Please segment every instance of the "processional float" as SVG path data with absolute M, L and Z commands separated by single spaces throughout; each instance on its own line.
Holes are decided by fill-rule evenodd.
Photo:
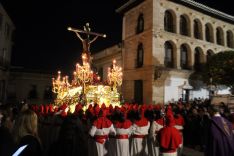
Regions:
M 82 60 L 82 64 L 77 63 L 73 74 L 73 78 L 71 82 L 69 82 L 69 76 L 63 76 L 59 70 L 57 78 L 52 78 L 52 84 L 53 86 L 52 91 L 56 94 L 56 98 L 54 102 L 56 106 L 60 106 L 64 104 L 68 105 L 70 108 L 74 108 L 76 104 L 81 104 L 85 107 L 88 107 L 89 104 L 96 103 L 100 105 L 104 103 L 107 107 L 108 105 L 112 104 L 113 106 L 120 105 L 120 94 L 118 91 L 118 86 L 121 86 L 122 82 L 122 68 L 117 65 L 114 59 L 112 67 L 108 69 L 107 78 L 107 84 L 100 82 L 100 78 L 97 73 L 93 72 L 91 65 L 91 58 L 90 45 L 99 37 L 105 37 L 107 35 L 93 32 L 92 33 L 88 23 L 84 26 L 84 30 L 68 27 L 68 30 L 75 33 L 77 37 L 81 40 L 83 48 L 82 55 L 81 54 Z M 86 36 L 86 38 L 82 38 L 82 34 Z

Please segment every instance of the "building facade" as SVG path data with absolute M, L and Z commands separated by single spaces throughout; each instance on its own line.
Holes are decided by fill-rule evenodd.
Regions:
M 0 2 L 0 104 L 5 104 L 7 96 L 6 95 L 6 91 L 8 84 L 9 72 L 11 61 L 11 54 L 13 42 L 12 41 L 12 36 L 13 32 L 15 29 L 15 27 L 13 23 L 1 4 Z
M 8 80 L 7 97 L 7 104 L 11 104 L 13 105 L 17 104 L 23 100 L 26 100 L 27 103 L 32 104 L 46 104 L 53 103 L 52 82 L 52 74 L 43 73 L 42 71 L 32 71 L 26 70 L 23 68 L 17 67 L 13 67 L 15 68 L 11 68 L 11 70 L 10 75 Z
M 122 41 L 123 46 L 121 50 L 122 64 L 124 73 L 122 90 L 125 101 L 141 103 L 153 103 L 175 101 L 181 98 L 185 100 L 196 98 L 207 98 L 209 94 L 208 90 L 204 88 L 195 88 L 190 85 L 188 80 L 191 73 L 200 70 L 203 63 L 205 63 L 210 56 L 221 51 L 230 50 L 234 50 L 234 40 L 233 36 L 234 30 L 234 17 L 191 0 L 130 0 L 116 11 L 123 15 L 122 30 Z

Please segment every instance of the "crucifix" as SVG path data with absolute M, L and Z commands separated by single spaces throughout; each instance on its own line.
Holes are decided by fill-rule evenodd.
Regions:
M 89 26 L 89 23 L 86 23 L 85 27 L 84 25 L 84 30 L 72 28 L 73 27 L 68 27 L 68 30 L 76 33 L 77 37 L 81 40 L 83 48 L 82 57 L 86 55 L 86 61 L 90 63 L 91 60 L 90 59 L 91 52 L 90 51 L 90 47 L 91 43 L 92 43 L 99 37 L 104 37 L 105 39 L 106 35 L 106 34 L 97 33 L 93 32 L 91 32 L 91 30 Z M 82 34 L 86 34 L 86 38 L 82 38 L 81 35 Z M 90 36 L 94 36 L 91 40 Z

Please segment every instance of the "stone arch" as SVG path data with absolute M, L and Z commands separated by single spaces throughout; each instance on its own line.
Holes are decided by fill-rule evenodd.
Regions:
M 210 23 L 206 23 L 208 24 L 205 24 L 205 38 L 207 42 L 215 43 L 214 42 L 214 34 L 213 36 L 214 32 L 213 34 L 214 30 L 213 32 L 213 27 Z
M 197 71 L 201 71 L 202 68 L 202 64 L 205 63 L 205 59 L 203 51 L 200 47 L 196 47 L 194 50 L 194 70 Z
M 190 46 L 186 43 L 182 43 L 184 44 L 181 44 L 180 49 L 180 65 L 181 69 L 191 69 L 192 63 L 192 57 L 191 53 L 192 54 Z
M 193 36 L 194 34 L 194 38 L 199 39 L 201 39 L 202 41 L 203 37 L 202 24 L 200 20 L 199 19 L 195 19 L 193 25 L 194 29 Z
M 234 42 L 233 37 L 233 32 L 230 30 L 229 29 L 226 33 L 227 43 L 227 47 L 232 48 L 234 48 L 234 45 L 233 40 Z
M 180 16 L 180 25 L 179 26 L 180 30 L 180 34 L 183 35 L 187 36 L 191 36 L 191 35 L 190 20 L 188 16 L 189 15 L 184 14 Z
M 166 41 L 164 44 L 164 66 L 170 68 L 176 68 L 177 63 L 176 59 L 177 61 L 176 45 L 173 41 Z
M 164 30 L 169 32 L 176 33 L 176 15 L 174 11 L 172 10 L 166 10 L 164 14 Z
M 217 27 L 216 30 L 216 43 L 219 45 L 224 45 L 224 32 L 222 28 L 221 27 Z

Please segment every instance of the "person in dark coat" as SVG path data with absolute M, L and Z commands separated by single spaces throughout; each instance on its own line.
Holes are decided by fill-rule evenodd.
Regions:
M 1 113 L 0 111 L 0 117 L 1 115 L 2 114 L 2 116 L 0 128 L 0 156 L 8 156 L 12 155 L 12 152 L 14 148 L 14 143 L 13 138 L 11 132 L 13 124 L 12 118 L 11 118 L 9 114 L 6 113 Z
M 50 156 L 87 156 L 88 154 L 88 149 L 87 140 L 85 137 L 84 127 L 83 127 L 81 122 L 78 116 L 74 115 L 70 115 L 66 116 L 62 124 L 60 131 L 58 140 L 51 146 L 49 153 Z
M 233 156 L 234 154 L 234 135 L 232 131 L 232 127 L 231 123 L 219 114 L 219 110 L 218 107 L 213 106 L 211 109 L 213 113 L 213 117 L 211 119 L 207 144 L 205 154 L 207 156 Z

